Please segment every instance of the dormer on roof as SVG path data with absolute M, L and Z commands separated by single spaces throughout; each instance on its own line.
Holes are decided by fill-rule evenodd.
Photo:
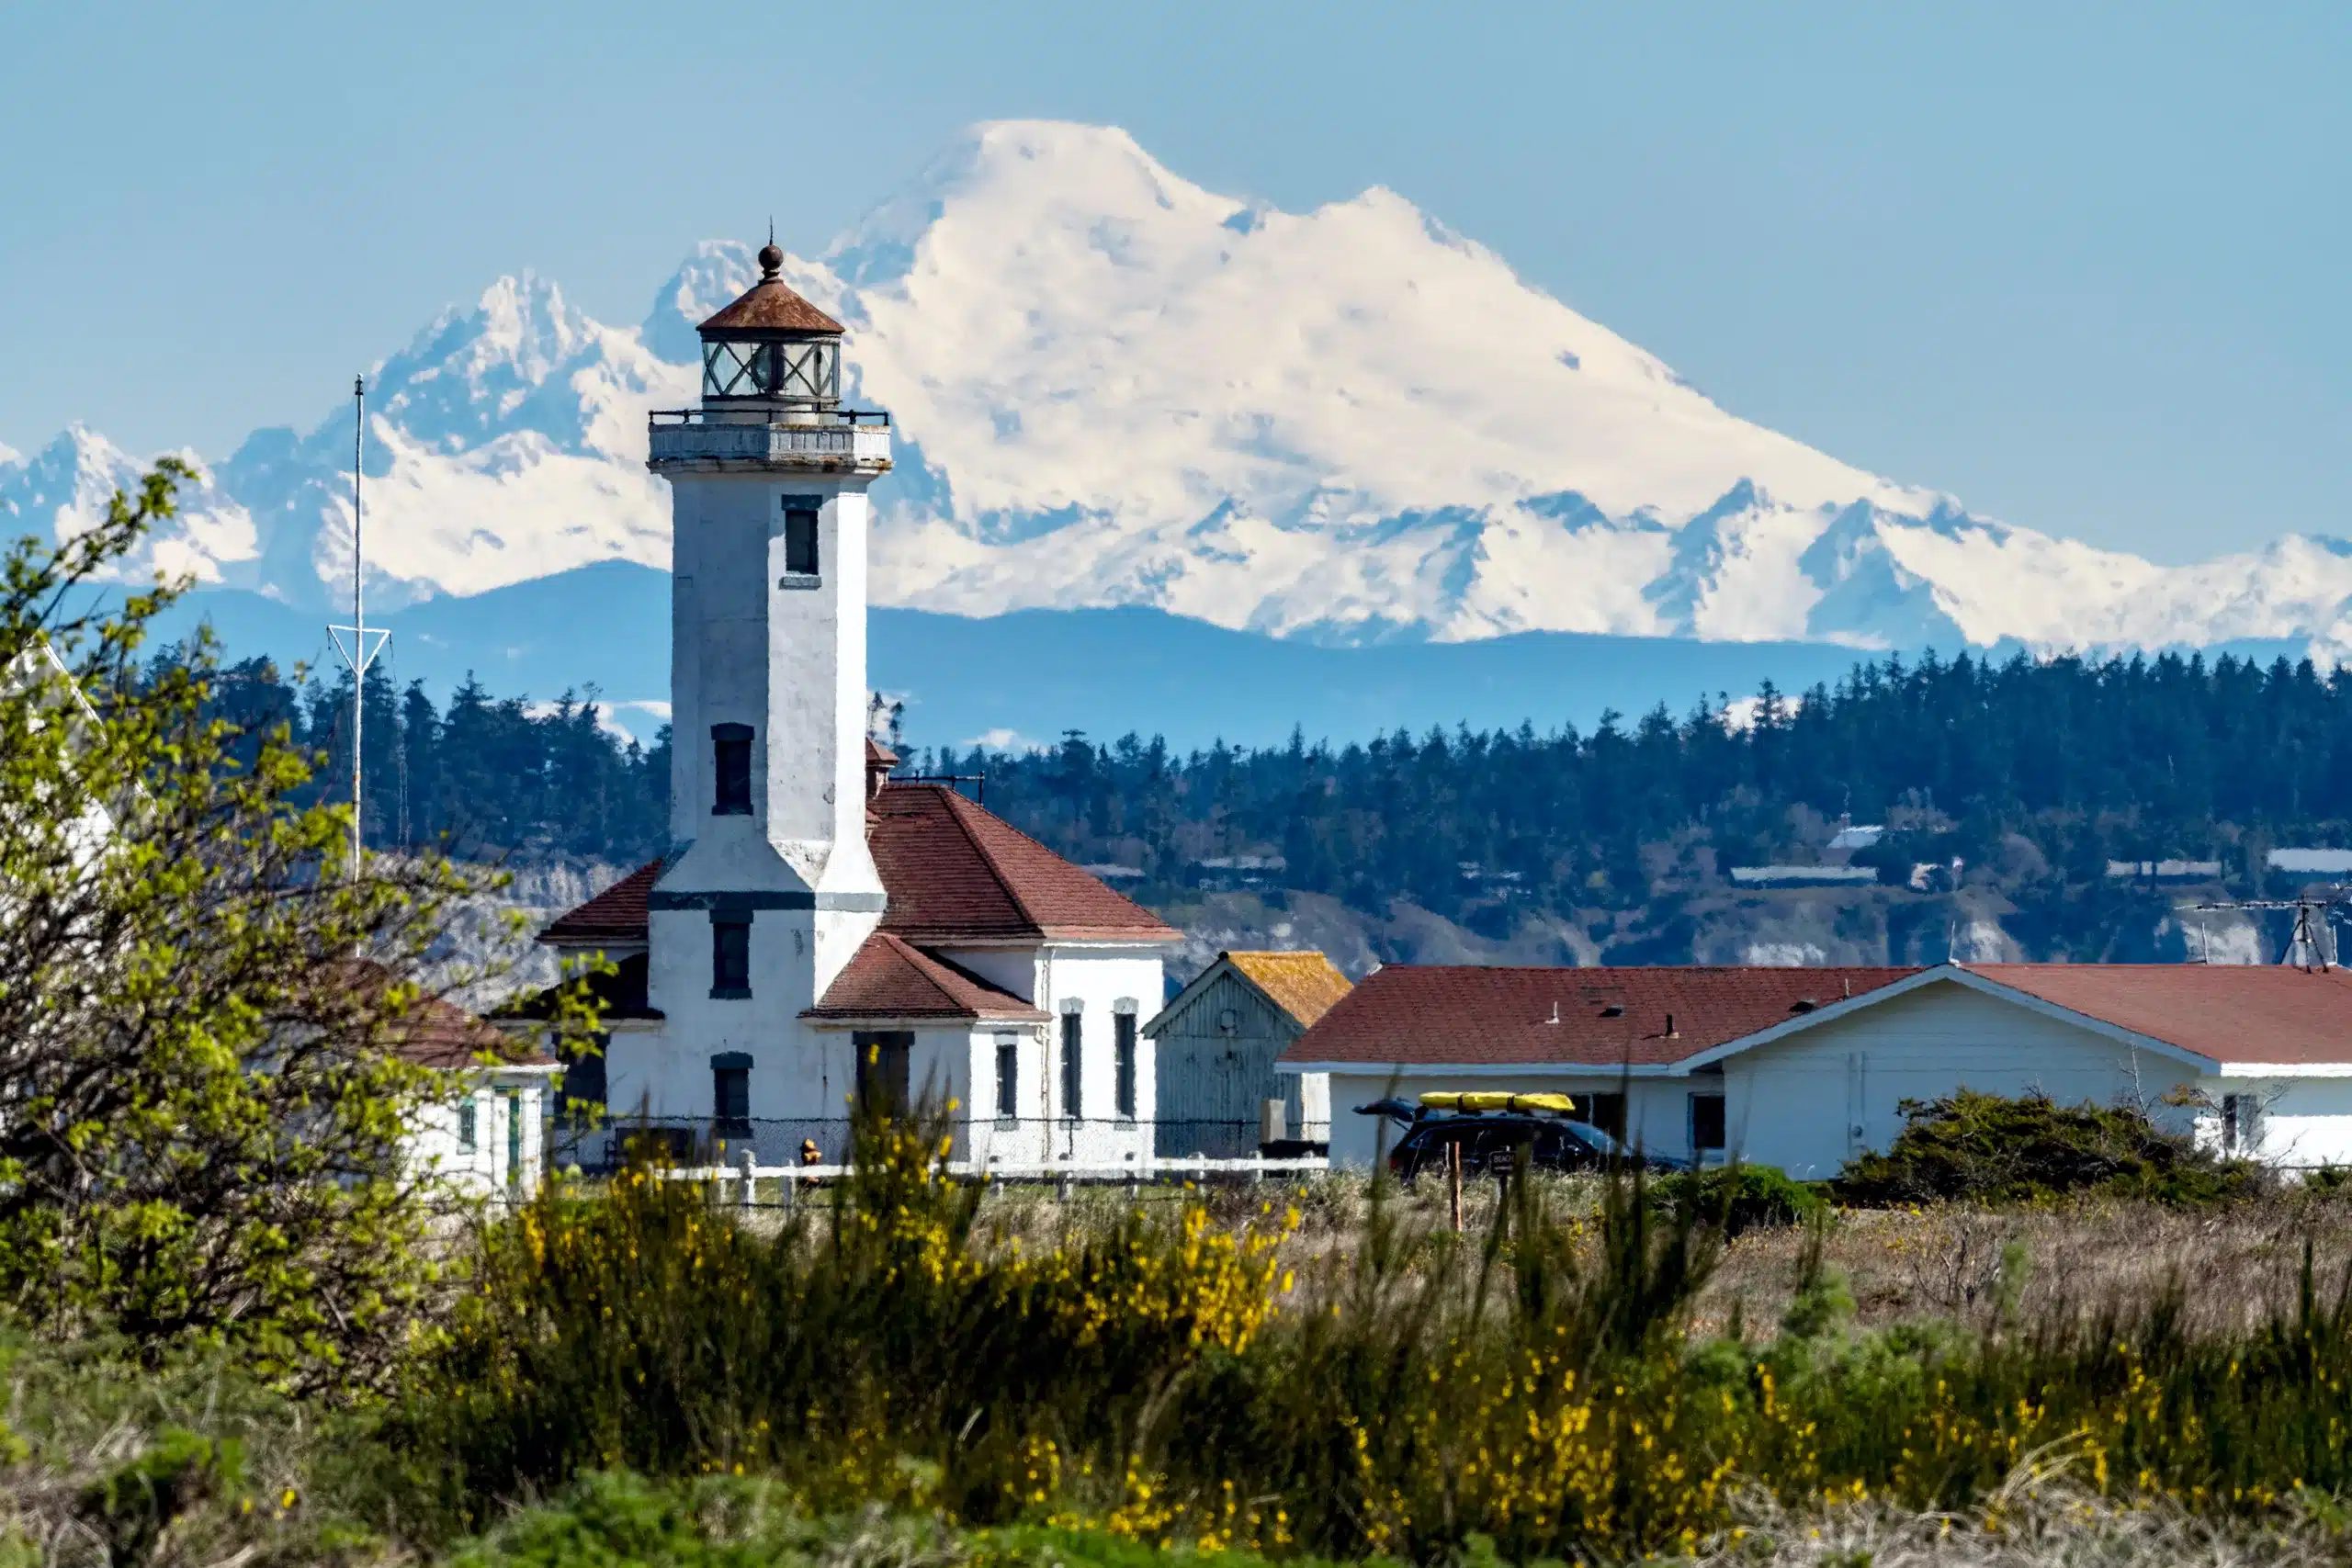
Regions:
M 772 406 L 810 413 L 831 411 L 840 401 L 842 324 L 793 290 L 780 276 L 784 254 L 772 240 L 758 254 L 763 276 L 747 292 L 698 325 L 703 349 L 702 397 L 706 405 Z

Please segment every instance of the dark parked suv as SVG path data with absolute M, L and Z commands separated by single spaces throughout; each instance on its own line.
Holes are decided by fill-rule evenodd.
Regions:
M 1448 1145 L 1460 1144 L 1464 1175 L 1500 1173 L 1525 1160 L 1538 1168 L 1565 1172 L 1600 1171 L 1615 1162 L 1638 1162 L 1652 1172 L 1687 1169 L 1688 1162 L 1671 1156 L 1635 1152 L 1594 1124 L 1552 1114 L 1502 1111 L 1445 1113 L 1390 1100 L 1357 1108 L 1359 1114 L 1386 1115 L 1399 1127 L 1387 1155 L 1390 1172 L 1408 1183 L 1425 1171 L 1442 1175 L 1446 1168 Z

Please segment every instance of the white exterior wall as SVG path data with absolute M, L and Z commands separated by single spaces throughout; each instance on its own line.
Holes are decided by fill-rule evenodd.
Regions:
M 755 1122 L 840 1122 L 855 1076 L 847 1038 L 808 1029 L 800 1019 L 880 923 L 884 894 L 865 840 L 865 806 L 868 474 L 795 470 L 783 465 L 749 471 L 673 470 L 672 840 L 682 848 L 650 897 L 649 1002 L 665 1016 L 659 1031 L 615 1038 L 607 1054 L 608 1104 L 615 1118 L 708 1119 L 713 1106 L 712 1058 L 737 1051 L 751 1055 L 751 1113 Z M 714 725 L 741 724 L 752 728 L 751 812 L 717 815 Z M 712 914 L 750 919 L 750 997 L 713 997 Z M 819 502 L 818 572 L 812 577 L 786 571 L 786 497 Z
M 544 1133 L 551 1073 L 487 1073 L 467 1091 L 475 1107 L 475 1140 L 469 1150 L 459 1141 L 460 1113 L 458 1101 L 425 1108 L 406 1142 L 412 1168 L 468 1196 L 510 1195 L 526 1199 L 537 1191 L 545 1165 Z M 521 1158 L 516 1161 L 509 1140 L 512 1124 L 519 1124 Z
M 2098 1032 L 1952 982 L 1939 982 L 1860 1009 L 1724 1060 L 1727 1146 L 1736 1158 L 1778 1166 L 1800 1179 L 1827 1179 L 1862 1148 L 1883 1151 L 1902 1130 L 1901 1100 L 1939 1099 L 1962 1088 L 2000 1096 L 2046 1095 L 2062 1103 L 2136 1103 L 2166 1125 L 2187 1126 L 2193 1114 L 2162 1105 L 2165 1095 L 2184 1086 L 2211 1092 L 2221 1080 L 2207 1080 L 2174 1056 L 2125 1044 Z
M 1620 1092 L 1626 1093 L 1626 1142 L 1661 1154 L 1689 1156 L 1688 1097 L 1693 1093 L 1717 1092 L 1721 1085 L 1711 1079 L 1647 1077 L 1630 1078 L 1596 1071 L 1565 1072 L 1532 1066 L 1523 1072 L 1472 1074 L 1428 1073 L 1392 1077 L 1386 1069 L 1327 1075 L 1332 1168 L 1370 1170 L 1377 1160 L 1384 1138 L 1391 1147 L 1397 1129 L 1387 1118 L 1356 1114 L 1355 1108 L 1389 1097 L 1411 1102 L 1421 1093 L 1460 1091 L 1509 1092 L 1566 1092 L 1573 1097 Z
M 760 473 L 673 473 L 673 841 L 687 847 L 659 880 L 653 903 L 701 896 L 748 895 L 754 913 L 754 976 L 764 974 L 758 928 L 773 913 L 799 917 L 801 947 L 790 961 L 810 973 L 788 988 L 820 995 L 879 922 L 883 890 L 865 842 L 864 750 L 866 729 L 866 477 L 767 470 Z M 752 728 L 750 814 L 717 816 L 714 726 L 731 722 Z M 786 498 L 819 501 L 819 572 L 812 578 L 786 572 Z M 658 975 L 653 1005 L 671 1015 L 673 1031 L 692 1039 L 703 1021 L 671 1010 L 695 988 L 664 988 Z
M 986 1088 L 986 1099 L 967 1099 L 974 1119 L 988 1123 L 986 1136 L 972 1136 L 1006 1159 L 1067 1158 L 1083 1163 L 1111 1163 L 1142 1158 L 1150 1146 L 1149 1127 L 1157 1113 L 1155 1044 L 1140 1027 L 1159 1010 L 1165 991 L 1162 949 L 1129 943 L 1048 943 L 1038 946 L 942 948 L 943 956 L 1004 988 L 1050 1016 L 1047 1025 L 982 1026 L 972 1032 L 970 1084 Z M 996 1119 L 994 1052 L 997 1035 L 1009 1030 L 1021 1035 L 1020 1119 L 1010 1127 Z M 1124 1124 L 1115 1115 L 1114 1016 L 1123 1010 L 1134 1012 L 1137 1026 L 1134 1119 Z M 1080 1119 L 1073 1123 L 1062 1100 L 1060 1059 L 1061 1017 L 1074 1005 L 1081 1021 Z
M 2324 1166 L 2352 1167 L 2352 1077 L 2241 1077 L 2233 1075 L 2200 1077 L 2198 1084 L 2206 1102 L 2196 1118 L 2199 1142 L 2219 1149 L 2224 1126 L 2221 1108 L 2224 1095 L 2250 1096 L 2257 1108 L 2251 1146 L 2243 1138 L 2234 1151 L 2290 1169 L 2308 1169 Z

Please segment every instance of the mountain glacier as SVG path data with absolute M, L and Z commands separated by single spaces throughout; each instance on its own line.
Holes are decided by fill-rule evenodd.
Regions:
M 788 280 L 846 323 L 854 400 L 893 413 L 899 468 L 876 489 L 875 584 L 880 603 L 980 616 L 1019 609 L 1144 605 L 1230 627 L 1327 643 L 1476 639 L 1531 630 L 1899 648 L 2014 640 L 2049 649 L 2303 639 L 2329 657 L 2352 645 L 2352 545 L 2304 537 L 2173 569 L 1973 516 L 1955 500 L 1862 471 L 1727 412 L 1650 355 L 1518 279 L 1502 259 L 1381 188 L 1299 215 L 1205 191 L 1162 168 L 1121 130 L 1055 122 L 980 125 L 820 254 L 788 259 Z M 537 276 L 498 279 L 470 307 L 450 310 L 369 376 L 367 504 L 371 604 L 473 594 L 613 560 L 667 566 L 668 498 L 644 468 L 646 412 L 694 400 L 695 325 L 753 278 L 748 246 L 706 241 L 662 287 L 639 327 L 599 324 Z M 204 471 L 174 527 L 137 564 L 322 609 L 349 580 L 351 422 L 347 404 L 308 433 L 263 429 Z M 78 425 L 28 457 L 0 447 L 0 514 L 20 530 L 74 530 L 139 463 Z

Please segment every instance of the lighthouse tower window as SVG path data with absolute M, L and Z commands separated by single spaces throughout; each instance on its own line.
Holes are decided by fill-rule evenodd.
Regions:
M 729 723 L 712 726 L 715 789 L 712 815 L 752 815 L 752 727 L 741 724 Z
M 785 513 L 785 565 L 786 572 L 797 576 L 814 577 L 820 573 L 819 537 L 819 512 L 814 506 L 798 504 L 787 497 Z

